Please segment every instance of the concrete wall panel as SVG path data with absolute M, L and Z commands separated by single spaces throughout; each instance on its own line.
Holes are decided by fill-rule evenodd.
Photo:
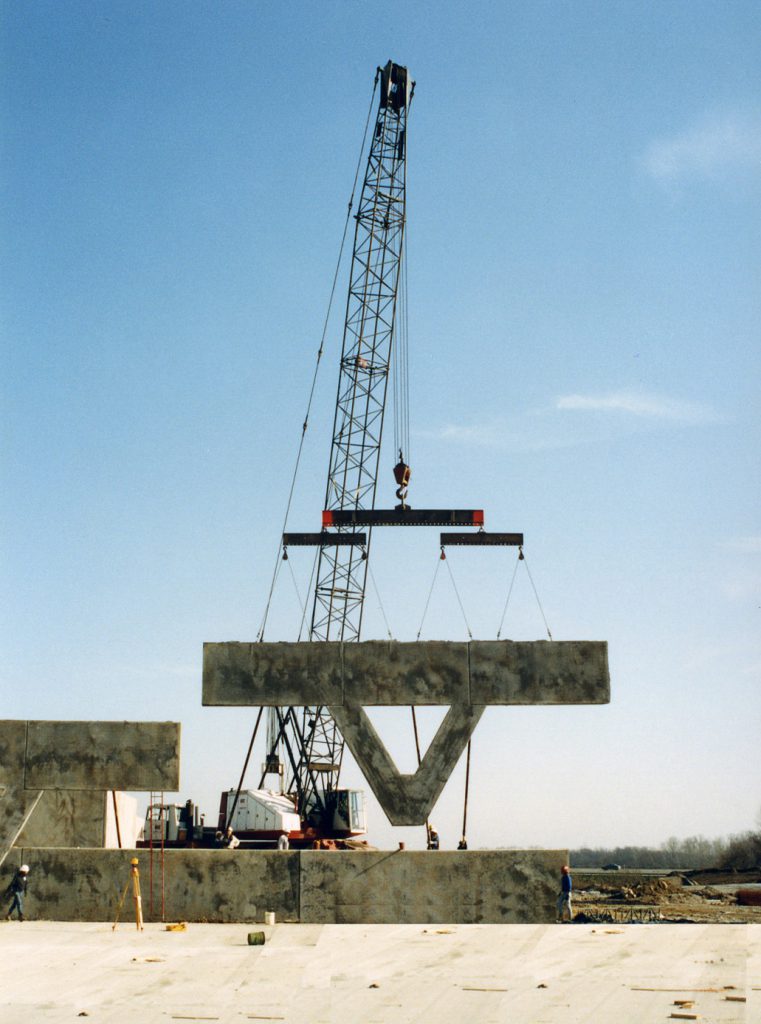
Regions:
M 342 664 L 342 645 L 338 643 L 228 643 L 204 643 L 202 704 L 217 706 L 259 706 L 322 705 L 343 702 Z
M 393 641 L 368 641 L 360 643 L 344 644 L 344 702 L 365 705 L 446 705 L 469 701 L 468 676 L 468 643 L 430 641 L 422 643 L 401 643 Z
M 610 702 L 610 683 L 606 641 L 536 641 L 532 642 L 480 641 L 470 643 L 470 698 L 473 704 L 502 705 L 602 704 Z
M 29 789 L 108 789 L 146 791 L 155 790 L 176 791 L 179 787 L 180 728 L 178 723 L 160 722 L 97 722 L 29 721 L 28 728 L 25 785 Z
M 364 852 L 343 860 L 322 852 L 315 851 L 302 857 L 301 918 L 304 923 L 532 923 L 553 921 L 560 869 L 567 856 L 567 851 L 422 851 Z
M 0 786 L 16 786 L 22 784 L 23 780 L 26 747 L 27 725 L 26 720 L 0 720 Z
M 166 850 L 164 854 L 164 895 L 166 919 L 217 922 L 262 922 L 265 910 L 275 911 L 279 920 L 298 919 L 299 891 L 299 865 L 297 853 L 272 851 Z M 131 878 L 130 859 L 138 856 L 144 917 L 146 921 L 161 919 L 161 881 L 159 852 L 153 852 L 153 915 L 150 910 L 150 851 L 39 849 L 24 849 L 20 855 L 30 866 L 28 913 L 30 917 L 66 921 L 113 921 L 120 896 Z M 120 920 L 134 927 L 134 907 L 130 887 Z
M 567 861 L 567 851 L 408 851 L 380 852 L 167 850 L 165 854 L 165 903 L 167 920 L 261 923 L 266 910 L 274 910 L 279 919 L 318 923 L 539 923 L 553 920 L 560 867 Z M 9 871 L 23 860 L 31 866 L 27 911 L 30 918 L 70 921 L 114 921 L 116 904 L 130 878 L 130 850 L 14 849 Z M 150 851 L 138 851 L 145 917 L 150 921 Z M 159 856 L 154 852 L 154 920 L 160 919 L 161 906 Z M 134 920 L 130 889 L 121 917 L 125 927 Z
M 102 847 L 104 843 L 104 816 L 105 800 L 111 796 L 101 791 L 60 791 L 46 790 L 28 821 L 15 841 L 15 847 Z
M 42 791 L 36 791 L 26 790 L 21 787 L 15 786 L 1 785 L 0 790 L 0 866 L 4 863 L 15 841 L 24 829 L 31 817 L 42 796 Z

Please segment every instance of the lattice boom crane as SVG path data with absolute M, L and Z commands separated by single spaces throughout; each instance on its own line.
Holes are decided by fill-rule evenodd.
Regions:
M 354 239 L 325 502 L 326 514 L 374 509 L 385 410 L 395 329 L 406 216 L 406 163 L 408 114 L 414 88 L 407 69 L 389 61 L 378 73 L 380 96 L 355 222 Z M 283 746 L 289 763 L 288 789 L 297 799 L 299 813 L 322 831 L 334 832 L 338 782 L 344 742 L 326 707 L 277 709 L 270 726 L 269 750 Z M 358 544 L 353 525 L 337 525 L 333 543 L 320 542 L 310 629 L 310 641 L 358 641 L 360 637 L 372 527 L 362 536 L 363 544 Z

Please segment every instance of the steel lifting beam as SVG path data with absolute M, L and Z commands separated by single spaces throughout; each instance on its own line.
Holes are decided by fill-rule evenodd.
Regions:
M 439 510 L 406 508 L 385 510 L 373 509 L 343 509 L 325 510 L 322 514 L 322 527 L 369 526 L 484 526 L 484 510 Z
M 440 534 L 440 541 L 441 547 L 454 546 L 522 546 L 524 542 L 523 533 L 512 533 L 479 531 L 474 533 L 465 533 L 453 532 Z
M 323 531 L 316 533 L 282 533 L 282 543 L 284 547 L 291 546 L 354 546 L 367 547 L 367 535 L 363 533 L 329 533 Z

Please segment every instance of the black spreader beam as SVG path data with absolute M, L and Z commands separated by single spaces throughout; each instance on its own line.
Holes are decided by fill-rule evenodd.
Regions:
M 484 522 L 484 510 L 439 510 L 406 508 L 383 510 L 327 510 L 322 513 L 322 528 L 346 526 L 474 526 L 482 527 Z
M 292 546 L 317 546 L 321 547 L 332 546 L 367 546 L 367 535 L 363 533 L 329 533 L 322 531 L 318 533 L 283 533 L 282 538 L 283 547 Z
M 449 546 L 522 546 L 524 542 L 523 533 L 510 533 L 478 531 L 474 533 L 440 533 L 440 543 L 442 547 Z

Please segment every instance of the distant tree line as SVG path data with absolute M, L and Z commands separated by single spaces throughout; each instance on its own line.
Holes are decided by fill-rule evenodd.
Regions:
M 625 868 L 656 869 L 683 869 L 720 868 L 727 870 L 761 870 L 761 831 L 749 832 L 722 839 L 709 839 L 703 836 L 694 836 L 683 839 L 672 837 L 668 839 L 657 848 L 634 846 L 626 846 L 611 848 L 586 848 L 570 851 L 571 865 L 581 868 L 600 868 L 607 864 L 618 864 Z

